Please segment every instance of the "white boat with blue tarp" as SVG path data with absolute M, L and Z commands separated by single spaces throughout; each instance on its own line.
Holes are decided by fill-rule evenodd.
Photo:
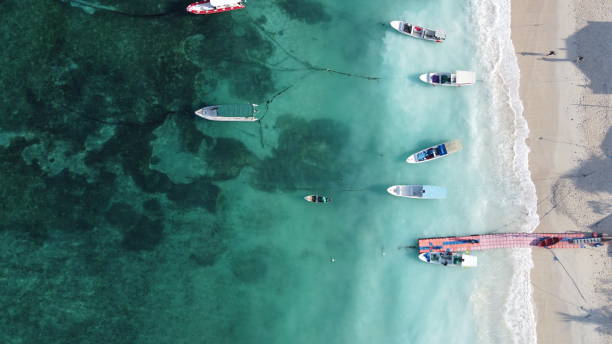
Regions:
M 425 149 L 419 151 L 409 156 L 406 160 L 407 163 L 421 163 L 438 159 L 459 151 L 463 148 L 461 142 L 458 140 L 453 140 L 429 147 Z
M 446 198 L 447 194 L 446 188 L 438 186 L 426 185 L 395 185 L 387 188 L 387 192 L 395 196 L 400 197 L 414 198 L 427 199 L 442 199 Z
M 205 107 L 196 111 L 195 114 L 203 118 L 214 121 L 226 121 L 249 122 L 257 121 L 259 118 L 255 117 L 255 113 L 257 113 L 257 104 L 232 104 L 230 105 L 218 105 Z
M 427 252 L 419 254 L 418 258 L 422 261 L 427 263 L 448 266 L 473 267 L 477 267 L 477 257 L 469 255 L 464 253 L 458 252 Z
M 447 72 L 441 73 L 433 72 L 420 75 L 419 79 L 424 82 L 436 86 L 450 86 L 457 87 L 471 85 L 475 83 L 475 73 L 470 71 L 458 71 L 454 72 Z

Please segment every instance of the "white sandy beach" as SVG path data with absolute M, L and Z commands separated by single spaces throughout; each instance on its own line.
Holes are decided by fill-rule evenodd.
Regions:
M 512 37 L 519 63 L 521 78 L 520 92 L 530 130 L 528 144 L 531 150 L 529 157 L 530 171 L 537 190 L 540 222 L 537 232 L 596 231 L 612 235 L 612 99 L 612 0 L 512 0 Z M 536 308 L 538 343 L 612 343 L 612 250 L 608 245 L 597 249 L 569 250 L 533 250 L 534 268 L 532 272 L 532 285 Z M 548 57 L 549 50 L 556 52 Z

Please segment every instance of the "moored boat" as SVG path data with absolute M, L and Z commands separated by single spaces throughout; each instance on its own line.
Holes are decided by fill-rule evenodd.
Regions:
M 457 87 L 471 85 L 475 84 L 475 73 L 470 71 L 455 71 L 457 72 L 431 73 L 427 73 L 420 75 L 419 79 L 424 82 L 436 86 L 450 86 Z
M 205 107 L 196 111 L 195 114 L 208 120 L 217 121 L 251 122 L 259 120 L 254 115 L 257 111 L 257 104 L 235 104 L 231 105 L 218 105 Z
M 477 267 L 477 257 L 462 253 L 458 252 L 427 252 L 419 254 L 418 258 L 422 261 L 427 263 L 448 266 L 473 267 Z
M 406 160 L 407 163 L 420 163 L 435 160 L 449 155 L 456 152 L 460 151 L 462 148 L 461 142 L 458 140 L 452 140 L 454 141 L 444 142 L 444 143 L 432 146 L 417 152 L 409 156 Z
M 194 14 L 211 14 L 225 12 L 245 8 L 245 1 L 241 0 L 204 0 L 206 1 L 201 1 L 190 4 L 187 8 L 187 11 Z
M 304 197 L 305 200 L 312 203 L 328 203 L 332 202 L 332 199 L 330 197 L 319 195 L 309 195 Z
M 446 188 L 438 186 L 426 185 L 395 185 L 388 188 L 387 192 L 395 196 L 402 197 L 412 198 L 429 199 L 441 199 L 446 198 L 447 194 Z
M 400 21 L 391 21 L 390 24 L 392 28 L 401 33 L 409 36 L 421 39 L 435 42 L 440 43 L 446 39 L 446 35 L 445 31 L 441 30 L 434 30 L 411 24 Z
M 561 238 L 557 237 L 541 237 L 543 238 L 539 238 L 536 242 L 536 246 L 541 247 L 549 248 L 549 247 L 554 245 L 561 241 Z

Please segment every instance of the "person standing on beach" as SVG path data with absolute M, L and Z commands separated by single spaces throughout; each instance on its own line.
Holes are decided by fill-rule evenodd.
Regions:
M 549 51 L 545 56 L 549 56 L 556 55 L 556 52 L 553 50 Z

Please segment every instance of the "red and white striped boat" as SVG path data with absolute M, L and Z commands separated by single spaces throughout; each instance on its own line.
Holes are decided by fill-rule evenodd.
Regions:
M 201 1 L 190 4 L 187 8 L 188 12 L 196 14 L 211 14 L 224 12 L 234 10 L 245 8 L 245 2 L 242 0 L 204 0 L 206 1 Z

